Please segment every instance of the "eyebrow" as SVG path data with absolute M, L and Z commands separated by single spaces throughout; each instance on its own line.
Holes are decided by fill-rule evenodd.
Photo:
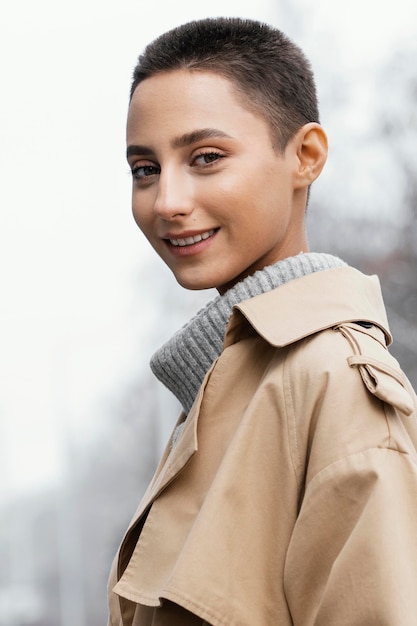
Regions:
M 172 140 L 171 145 L 174 149 L 185 147 L 206 139 L 215 138 L 232 138 L 226 133 L 218 129 L 210 128 L 205 128 L 192 131 L 176 137 Z M 142 145 L 128 145 L 126 153 L 127 159 L 131 156 L 138 155 L 147 156 L 152 155 L 154 151 L 149 147 Z
M 230 138 L 230 135 L 218 129 L 210 128 L 206 128 L 202 129 L 196 130 L 187 133 L 173 139 L 172 144 L 171 144 L 173 148 L 178 148 L 185 147 L 202 140 L 213 138 Z
M 127 159 L 131 156 L 137 155 L 146 156 L 151 156 L 153 153 L 152 149 L 143 145 L 130 145 L 127 147 L 126 154 Z

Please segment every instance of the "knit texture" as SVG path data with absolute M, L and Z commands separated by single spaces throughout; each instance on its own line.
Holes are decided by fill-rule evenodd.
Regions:
M 285 259 L 254 273 L 235 285 L 222 295 L 214 298 L 153 355 L 150 365 L 154 374 L 177 398 L 187 415 L 193 403 L 205 375 L 214 361 L 221 354 L 226 328 L 234 305 L 253 297 L 272 290 L 290 281 L 315 272 L 345 266 L 345 262 L 331 255 L 320 253 L 302 253 L 296 256 Z

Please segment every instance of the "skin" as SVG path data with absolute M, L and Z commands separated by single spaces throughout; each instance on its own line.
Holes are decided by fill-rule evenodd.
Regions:
M 247 108 L 232 83 L 218 74 L 200 71 L 176 70 L 155 75 L 141 82 L 134 92 L 129 109 L 127 125 L 127 155 L 133 178 L 132 207 L 134 217 L 140 229 L 183 287 L 190 289 L 216 288 L 222 294 L 241 279 L 277 261 L 308 250 L 304 221 L 308 187 L 320 173 L 327 157 L 327 139 L 320 125 L 312 123 L 303 126 L 289 143 L 283 153 L 274 149 L 271 129 L 263 118 Z

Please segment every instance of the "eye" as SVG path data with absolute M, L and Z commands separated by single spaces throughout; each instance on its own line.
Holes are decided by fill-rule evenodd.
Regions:
M 201 167 L 209 166 L 219 160 L 225 157 L 224 155 L 218 152 L 212 150 L 208 150 L 210 151 L 201 152 L 194 157 L 192 161 L 192 165 L 203 166 Z
M 131 170 L 133 178 L 139 181 L 143 181 L 149 178 L 160 174 L 160 167 L 156 165 L 144 164 L 146 165 L 139 165 L 133 166 Z

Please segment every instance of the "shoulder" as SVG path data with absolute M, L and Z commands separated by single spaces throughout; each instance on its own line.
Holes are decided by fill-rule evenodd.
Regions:
M 385 343 L 384 332 L 375 324 L 359 321 L 339 324 L 322 332 L 315 333 L 304 340 L 292 345 L 287 362 L 292 381 L 301 378 L 303 384 L 317 384 L 321 378 L 328 388 L 336 385 L 340 393 L 346 394 L 348 388 L 356 388 L 394 407 L 406 415 L 410 415 L 416 408 L 416 396 L 398 362 L 390 353 Z
M 342 325 L 320 332 L 292 345 L 288 351 L 283 376 L 288 418 L 291 429 L 297 439 L 300 454 L 299 465 L 309 464 L 309 471 L 313 475 L 327 465 L 355 453 L 372 448 L 389 448 L 414 454 L 417 443 L 416 418 L 416 397 L 400 367 L 384 345 L 383 333 L 376 327 L 366 328 L 354 323 Z
M 362 401 L 361 407 L 377 400 L 389 405 L 405 416 L 416 415 L 417 398 L 415 393 L 396 359 L 390 353 L 386 345 L 383 331 L 378 327 L 370 323 L 358 321 L 349 323 L 344 323 L 314 334 L 290 346 L 285 366 L 287 379 L 292 387 L 294 396 L 305 394 L 305 390 L 310 390 L 317 395 L 324 394 L 332 394 L 343 399 L 345 403 L 352 403 L 352 395 Z

